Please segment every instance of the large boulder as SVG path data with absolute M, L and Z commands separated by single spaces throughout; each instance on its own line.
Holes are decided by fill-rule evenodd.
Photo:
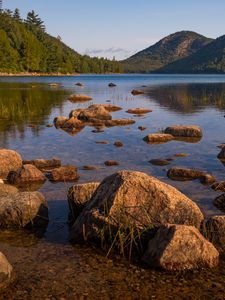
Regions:
M 2 197 L 0 199 L 0 228 L 17 227 L 15 228 L 21 227 L 25 227 L 29 225 L 32 226 L 42 226 L 47 224 L 48 218 L 48 206 L 46 201 L 44 197 L 41 193 L 37 192 L 21 192 Z
M 223 192 L 225 192 L 225 181 L 220 181 L 222 182 L 216 182 L 211 186 L 213 190 Z
M 164 143 L 170 141 L 171 141 L 175 138 L 170 134 L 156 133 L 152 134 L 150 134 L 144 137 L 144 141 L 148 143 Z
M 16 187 L 6 184 L 4 184 L 0 183 L 0 197 L 4 197 L 9 195 L 14 194 L 18 192 L 18 189 Z
M 176 137 L 187 137 L 198 138 L 202 137 L 202 130 L 199 126 L 193 125 L 174 125 L 167 127 L 164 132 L 167 134 L 170 134 Z
M 17 172 L 22 166 L 22 159 L 20 155 L 16 151 L 4 149 L 0 149 L 0 178 L 5 179 L 6 179 L 10 171 L 13 171 Z
M 95 191 L 98 187 L 100 183 L 101 182 L 91 182 L 89 183 L 77 184 L 69 188 L 67 196 L 71 215 L 72 221 L 74 221 L 79 215 L 83 209 L 87 204 L 89 202 Z
M 83 121 L 90 122 L 93 120 L 91 119 L 104 120 L 111 120 L 112 118 L 112 117 L 109 112 L 109 111 L 104 108 L 104 106 L 92 106 L 80 112 L 78 116 L 78 119 Z
M 208 239 L 212 242 L 217 249 L 222 252 L 225 251 L 225 216 L 213 216 L 207 221 L 206 225 L 207 231 L 207 235 Z
M 120 171 L 104 179 L 97 189 L 89 203 L 82 212 L 76 221 L 72 229 L 71 235 L 71 239 L 78 240 L 83 239 L 84 230 L 86 238 L 94 239 L 98 238 L 100 232 L 109 224 L 117 228 L 121 226 L 126 228 L 132 226 L 139 228 L 147 228 L 169 223 L 193 225 L 199 228 L 203 218 L 201 211 L 195 203 L 176 189 L 162 182 L 155 178 L 144 173 L 133 171 Z
M 5 256 L 1 251 L 0 254 L 0 292 L 4 290 L 13 282 L 15 278 L 12 266 L 11 265 Z
M 148 244 L 148 248 L 145 253 L 143 257 L 143 261 L 149 266 L 171 271 L 179 271 L 188 269 L 192 269 L 205 267 L 210 268 L 217 266 L 219 259 L 219 254 L 215 247 L 208 241 L 204 238 L 196 228 L 192 226 L 178 225 L 164 225 L 159 228 L 155 236 L 150 240 Z
M 32 164 L 26 164 L 17 172 L 11 171 L 9 174 L 7 178 L 8 182 L 12 184 L 16 184 L 20 185 L 25 183 L 34 182 L 42 182 L 46 180 L 46 178 L 42 172 Z

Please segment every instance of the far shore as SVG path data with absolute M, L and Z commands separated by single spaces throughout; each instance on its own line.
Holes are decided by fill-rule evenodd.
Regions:
M 29 72 L 15 73 L 1 73 L 0 71 L 0 77 L 30 77 L 34 77 L 38 76 L 42 77 L 53 76 L 78 76 L 81 74 L 77 73 L 46 73 Z

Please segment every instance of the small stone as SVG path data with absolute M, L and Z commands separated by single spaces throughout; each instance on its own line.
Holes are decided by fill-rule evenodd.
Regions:
M 113 83 L 109 83 L 108 86 L 111 87 L 115 87 L 117 85 Z
M 80 82 L 76 82 L 78 83 L 75 83 L 75 85 L 82 87 L 84 86 L 84 84 Z
M 98 144 L 102 144 L 106 145 L 110 143 L 106 140 L 102 140 L 104 141 L 97 141 L 94 143 Z
M 114 146 L 119 147 L 123 147 L 123 143 L 120 141 L 115 141 L 114 144 Z
M 141 131 L 143 131 L 147 128 L 144 126 L 140 126 L 137 128 Z
M 151 109 L 139 108 L 135 108 L 131 109 L 128 109 L 126 112 L 130 114 L 136 114 L 141 115 L 152 112 L 152 111 Z
M 112 160 L 107 160 L 109 161 L 105 161 L 104 164 L 107 166 L 117 166 L 120 164 L 116 161 Z
M 160 166 L 164 166 L 169 165 L 169 162 L 167 160 L 157 159 L 153 159 L 148 162 L 151 163 L 153 165 Z
M 175 138 L 172 135 L 168 134 L 160 134 L 154 133 L 156 134 L 150 134 L 145 137 L 144 136 L 144 141 L 148 143 L 165 143 L 169 141 L 171 141 Z
M 140 90 L 137 90 L 135 89 L 131 91 L 131 94 L 135 96 L 135 95 L 139 95 L 144 94 L 144 91 Z

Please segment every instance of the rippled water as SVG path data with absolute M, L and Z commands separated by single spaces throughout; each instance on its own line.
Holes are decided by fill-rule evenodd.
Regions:
M 213 205 L 212 201 L 217 194 L 208 186 L 201 185 L 198 181 L 178 182 L 169 180 L 166 175 L 167 169 L 171 166 L 195 167 L 209 172 L 216 176 L 218 180 L 224 180 L 225 166 L 217 159 L 218 145 L 225 142 L 225 121 L 224 117 L 225 103 L 225 76 L 199 75 L 194 76 L 148 75 L 104 75 L 96 76 L 88 76 L 70 77 L 0 78 L 0 147 L 14 149 L 21 153 L 24 159 L 59 157 L 64 164 L 74 164 L 79 168 L 80 182 L 101 180 L 106 176 L 120 169 L 128 169 L 139 170 L 151 174 L 176 187 L 198 203 L 206 216 L 221 214 Z M 131 298 L 130 285 L 134 285 L 134 296 L 141 295 L 146 298 L 150 292 L 157 297 L 161 295 L 158 291 L 153 293 L 152 289 L 160 289 L 165 297 L 165 286 L 171 290 L 171 295 L 183 289 L 188 298 L 195 290 L 189 286 L 193 279 L 196 283 L 196 288 L 204 276 L 208 278 L 203 287 L 209 292 L 199 291 L 199 297 L 211 293 L 210 286 L 212 280 L 216 284 L 225 279 L 223 259 L 217 271 L 185 275 L 182 280 L 176 275 L 161 274 L 137 269 L 133 271 L 123 262 L 111 262 L 92 249 L 69 245 L 67 239 L 67 219 L 68 209 L 66 199 L 66 190 L 71 184 L 53 184 L 46 182 L 40 189 L 45 195 L 49 203 L 50 211 L 50 222 L 46 232 L 37 235 L 24 232 L 16 233 L 4 232 L 0 234 L 0 249 L 8 255 L 19 274 L 18 282 L 13 293 L 16 299 L 38 299 L 37 289 L 46 289 L 41 294 L 54 299 L 80 297 L 89 298 L 97 283 L 105 286 L 96 290 L 96 299 L 103 298 L 123 297 L 123 291 L 127 291 Z M 123 110 L 112 113 L 114 118 L 132 118 L 137 122 L 131 126 L 107 128 L 101 133 L 92 133 L 93 127 L 86 127 L 74 137 L 61 130 L 46 127 L 56 116 L 63 115 L 67 116 L 72 109 L 88 106 L 93 103 L 109 103 L 121 106 Z M 149 145 L 142 140 L 145 135 L 160 131 L 171 124 L 199 124 L 203 130 L 203 138 L 197 143 L 189 143 L 181 141 L 173 141 L 165 144 Z M 153 166 L 147 161 L 157 158 L 171 158 L 178 153 L 186 153 L 190 156 L 176 158 L 166 167 Z M 94 99 L 90 102 L 75 104 L 67 100 L 67 95 L 75 92 L 88 94 Z M 154 112 L 141 116 L 133 116 L 126 113 L 127 109 L 137 107 L 151 108 Z M 103 162 L 110 159 L 120 162 L 119 166 L 106 167 Z M 145 95 L 134 96 L 130 93 L 132 89 L 142 89 L 146 91 Z M 99 169 L 94 171 L 82 171 L 83 165 L 95 165 Z M 49 88 L 50 82 L 60 82 L 64 87 L 56 88 Z M 117 140 L 123 141 L 124 147 L 118 149 L 112 144 Z M 110 141 L 107 145 L 94 143 L 102 140 Z M 220 285 L 215 287 L 218 293 L 225 291 Z M 118 85 L 112 89 L 108 87 L 111 81 Z M 74 86 L 77 81 L 84 83 L 84 87 Z M 138 130 L 138 126 L 148 127 L 145 131 Z M 126 271 L 129 275 L 129 283 L 126 282 Z M 79 288 L 77 280 L 74 275 L 80 277 Z M 142 286 L 142 277 L 147 287 Z M 59 273 L 63 280 L 57 278 Z M 10 293 L 4 296 L 12 297 Z M 142 276 L 138 272 L 143 272 Z

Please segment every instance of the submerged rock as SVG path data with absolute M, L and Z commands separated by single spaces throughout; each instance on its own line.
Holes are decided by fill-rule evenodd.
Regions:
M 13 271 L 13 269 L 11 265 L 5 256 L 1 251 L 0 253 L 0 292 L 4 290 L 14 281 L 15 277 Z
M 32 160 L 32 164 L 37 168 L 41 170 L 49 169 L 59 167 L 61 166 L 61 160 L 57 158 L 53 158 L 51 159 L 38 159 Z
M 18 192 L 18 189 L 16 187 L 6 184 L 4 184 L 0 183 L 0 197 L 4 197 L 9 195 L 14 194 Z
M 108 86 L 111 87 L 116 87 L 116 84 L 113 83 L 109 83 Z
M 167 127 L 164 132 L 167 134 L 170 134 L 176 137 L 187 137 L 198 138 L 202 137 L 202 130 L 199 126 L 193 125 L 174 125 Z
M 69 96 L 68 99 L 69 100 L 72 102 L 76 102 L 74 103 L 79 102 L 88 101 L 92 100 L 92 97 L 88 96 L 89 95 L 79 94 L 73 94 Z
M 107 166 L 117 166 L 120 164 L 116 161 L 112 160 L 108 160 L 103 163 Z
M 164 143 L 170 141 L 171 141 L 175 138 L 173 136 L 169 134 L 164 134 L 156 133 L 154 134 L 150 134 L 145 137 L 144 136 L 144 141 L 148 143 Z
M 65 181 L 75 181 L 79 179 L 79 176 L 77 172 L 77 168 L 74 166 L 61 166 L 63 167 L 56 168 L 50 171 L 48 175 L 49 180 L 54 182 Z
M 221 194 L 221 195 L 215 198 L 213 202 L 213 203 L 217 208 L 223 212 L 225 212 L 225 194 Z
M 9 195 L 5 197 L 0 197 L 0 228 L 17 227 L 15 228 L 30 226 L 45 226 L 48 221 L 48 206 L 46 201 L 44 197 L 41 193 L 37 192 L 20 192 Z
M 225 147 L 223 147 L 217 157 L 218 159 L 225 160 Z
M 109 120 L 105 122 L 105 125 L 106 127 L 121 126 L 131 125 L 135 123 L 135 121 L 131 119 L 112 119 L 114 120 Z
M 123 147 L 123 143 L 120 141 L 115 141 L 114 144 L 114 146 L 119 147 Z
M 75 83 L 75 85 L 82 87 L 84 86 L 84 84 L 80 82 L 76 82 L 78 83 Z
M 116 111 L 122 110 L 122 108 L 116 105 L 112 104 L 94 104 L 90 106 L 89 107 L 89 108 L 102 107 L 104 107 L 107 111 L 111 112 L 115 112 Z
M 131 94 L 135 96 L 135 95 L 139 95 L 144 94 L 144 91 L 140 90 L 137 90 L 135 89 L 131 91 Z
M 124 227 L 147 228 L 169 223 L 180 224 L 193 225 L 199 228 L 203 218 L 201 211 L 195 203 L 176 189 L 144 173 L 132 171 L 120 171 L 104 179 L 99 186 L 91 199 L 89 203 L 81 213 L 74 225 L 71 232 L 71 239 L 77 241 L 85 239 L 98 239 L 104 228 L 109 228 L 110 225 L 113 228 Z
M 137 128 L 141 131 L 143 131 L 147 128 L 144 126 L 140 126 Z
M 152 165 L 161 166 L 165 166 L 170 164 L 168 160 L 158 159 L 153 159 L 148 162 L 152 164 Z
M 134 109 L 129 109 L 125 112 L 132 114 L 142 114 L 140 115 L 144 114 L 152 112 L 152 111 L 151 109 L 139 108 L 132 108 Z
M 91 170 L 90 171 L 99 169 L 95 166 L 89 165 L 85 165 L 84 167 L 83 165 L 83 170 L 89 170 L 87 171 Z
M 214 182 L 215 182 L 215 177 L 212 175 L 200 170 L 196 169 L 182 168 L 175 167 L 170 169 L 169 170 L 167 174 L 167 175 L 170 179 L 180 181 L 186 181 L 191 180 L 200 179 L 201 183 L 206 184 L 210 184 Z
M 75 220 L 79 215 L 83 209 L 90 200 L 98 186 L 99 186 L 100 182 L 89 182 L 91 183 L 77 184 L 69 188 L 67 196 L 72 221 L 76 221 Z
M 8 176 L 7 179 L 8 182 L 12 184 L 17 184 L 19 185 L 30 182 L 42 182 L 46 180 L 46 178 L 42 172 L 32 164 L 26 164 L 17 172 L 11 171 Z
M 211 186 L 213 190 L 214 189 L 215 191 L 224 192 L 225 192 L 225 181 L 221 181 L 223 182 L 216 182 Z
M 216 267 L 219 261 L 219 253 L 211 243 L 205 239 L 195 227 L 182 225 L 164 225 L 159 228 L 154 238 L 149 241 L 147 250 L 143 257 L 143 261 L 149 266 L 159 268 L 170 271 L 178 271 L 190 269 L 203 268 L 203 267 L 210 268 Z
M 6 149 L 0 149 L 0 178 L 2 179 L 6 179 L 10 171 L 13 171 L 17 172 L 22 166 L 22 159 L 20 155 L 20 154 L 15 151 Z
M 213 216 L 207 221 L 206 225 L 207 233 L 207 237 L 214 245 L 218 250 L 222 252 L 225 251 L 225 216 Z

